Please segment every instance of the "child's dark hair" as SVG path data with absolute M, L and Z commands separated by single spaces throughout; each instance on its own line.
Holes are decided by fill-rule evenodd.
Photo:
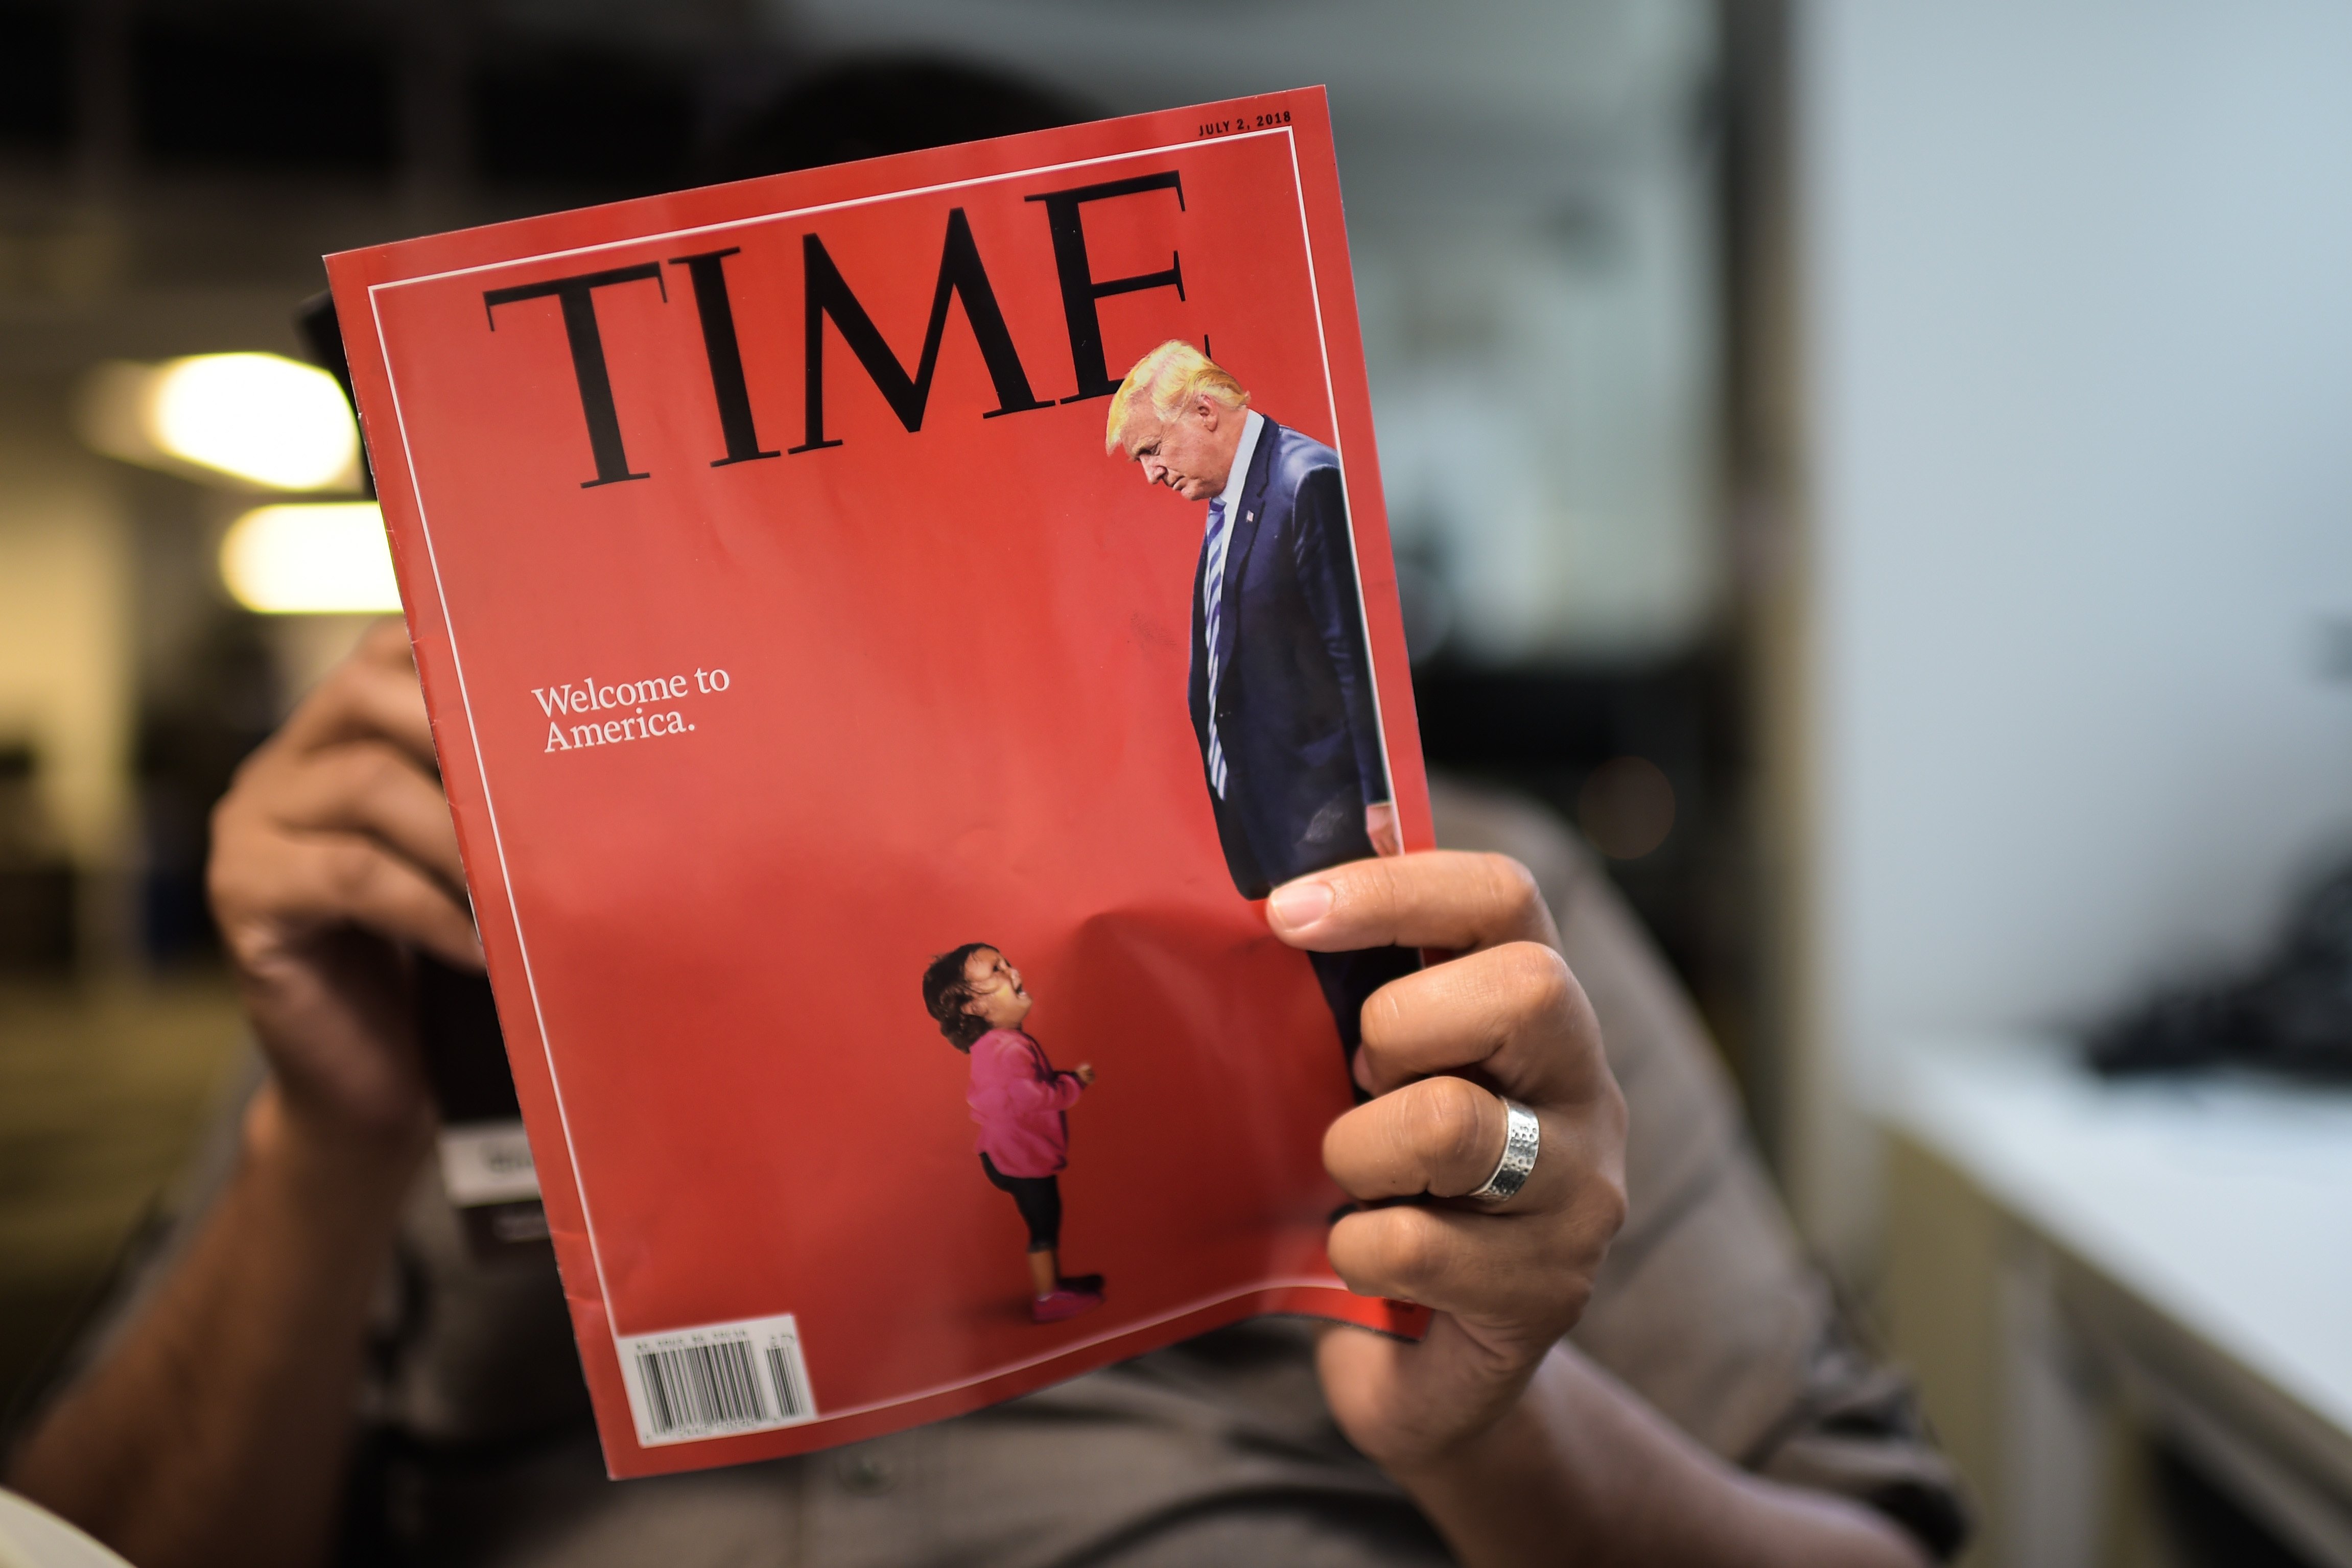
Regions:
M 932 959 L 923 974 L 922 989 L 925 1005 L 945 1037 L 958 1051 L 967 1052 L 992 1027 L 987 1020 L 965 1009 L 975 995 L 965 977 L 969 957 L 982 950 L 995 950 L 993 943 L 968 942 Z

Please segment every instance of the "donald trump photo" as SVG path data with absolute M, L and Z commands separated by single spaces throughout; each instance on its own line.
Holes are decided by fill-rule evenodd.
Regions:
M 1141 357 L 1111 399 L 1106 451 L 1139 465 L 1147 482 L 1206 508 L 1192 588 L 1189 702 L 1208 795 L 1229 872 L 1241 896 L 1254 900 L 1300 874 L 1402 848 L 1379 721 L 1339 456 L 1331 448 L 1259 413 L 1237 380 L 1189 343 L 1171 340 Z M 1385 949 L 1309 955 L 1349 1059 L 1360 1042 L 1361 1005 L 1375 988 L 1419 966 L 1416 953 Z

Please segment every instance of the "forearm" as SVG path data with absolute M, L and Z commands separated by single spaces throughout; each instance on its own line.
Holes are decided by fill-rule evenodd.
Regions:
M 1738 1470 L 1702 1448 L 1573 1351 L 1553 1350 L 1514 1409 L 1493 1427 L 1436 1461 L 1396 1475 L 1469 1568 L 1572 1562 L 1582 1567 L 1727 1564 L 1757 1568 L 1920 1568 L 1925 1559 L 1911 1539 L 1881 1515 L 1846 1500 L 1777 1485 Z
M 1005 1085 L 1001 1095 L 1002 1104 L 1014 1114 L 1034 1114 L 1070 1109 L 1076 1104 L 1084 1087 L 1073 1072 L 1055 1072 L 1053 1080 L 1042 1082 L 1033 1078 L 1016 1080 Z
M 226 1563 L 267 1568 L 314 1563 L 324 1555 L 344 1466 L 369 1302 L 384 1264 L 402 1197 L 425 1144 L 422 1135 L 341 1136 L 289 1115 L 268 1088 L 249 1116 L 241 1166 L 182 1264 L 113 1354 L 75 1389 L 30 1437 L 13 1466 L 12 1485 L 95 1533 L 143 1568 Z

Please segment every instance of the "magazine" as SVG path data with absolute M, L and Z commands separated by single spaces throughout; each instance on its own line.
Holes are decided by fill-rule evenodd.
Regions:
M 1309 89 L 788 174 L 437 235 L 330 257 L 331 284 L 543 1206 L 613 1474 L 643 1476 L 815 1449 L 958 1414 L 1257 1313 L 1307 1313 L 1414 1335 L 1426 1313 L 1346 1291 L 1323 1250 L 1343 1196 L 1320 1167 L 1321 1134 L 1352 1102 L 1349 1030 L 1364 998 L 1416 954 L 1304 955 L 1270 936 L 1261 902 L 1271 885 L 1325 865 L 1432 841 L 1325 97 Z M 477 1183 L 485 1204 L 529 1199 L 505 1148 Z

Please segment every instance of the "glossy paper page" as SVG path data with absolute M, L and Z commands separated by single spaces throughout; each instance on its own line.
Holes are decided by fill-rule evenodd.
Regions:
M 1351 1100 L 1332 1007 L 1307 958 L 1272 940 L 1232 846 L 1285 830 L 1272 777 L 1360 779 L 1367 800 L 1388 794 L 1408 847 L 1428 844 L 1428 821 L 1324 101 L 1311 89 L 712 188 L 336 256 L 330 270 L 543 1195 L 612 1469 L 625 1476 L 799 1452 L 961 1412 L 1261 1311 L 1303 1311 L 1412 1333 L 1416 1312 L 1346 1292 L 1322 1250 L 1339 1193 L 1319 1168 L 1321 1132 Z M 1161 486 L 1105 443 L 1112 385 L 1167 340 L 1193 344 L 1246 389 L 1259 439 L 1231 518 Z M 966 1054 L 943 1035 L 920 983 L 933 957 L 977 943 L 1018 968 L 1028 1013 Z M 1104 1275 L 1100 1304 L 1040 1322 L 1026 1258 L 1050 1175 L 1064 1270 Z M 1344 782 L 1300 833 L 1360 844 L 1360 807 Z

